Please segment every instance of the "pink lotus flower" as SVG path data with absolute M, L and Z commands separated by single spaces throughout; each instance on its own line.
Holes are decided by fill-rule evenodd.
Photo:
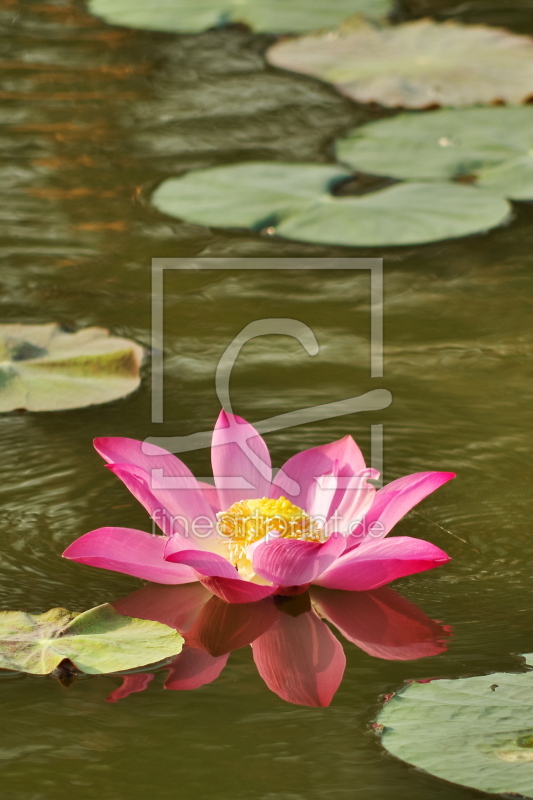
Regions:
M 124 573 L 157 583 L 178 584 L 199 581 L 211 592 L 229 603 L 254 602 L 271 595 L 301 593 L 313 584 L 328 588 L 356 591 L 373 590 L 398 578 L 440 566 L 449 560 L 447 554 L 429 542 L 405 536 L 384 539 L 390 529 L 416 504 L 455 475 L 448 472 L 422 472 L 399 478 L 377 491 L 367 480 L 378 477 L 375 471 L 367 468 L 360 450 L 351 437 L 304 451 L 290 458 L 273 479 L 268 448 L 255 429 L 239 417 L 222 411 L 215 427 L 211 451 L 215 487 L 198 481 L 180 460 L 163 449 L 126 438 L 95 439 L 95 448 L 162 529 L 162 536 L 126 528 L 99 528 L 77 539 L 62 555 L 74 561 Z
M 178 629 L 185 638 L 185 647 L 169 666 L 164 688 L 181 691 L 198 688 L 216 680 L 224 668 L 232 651 L 250 645 L 255 665 L 268 688 L 287 702 L 310 706 L 328 706 L 342 680 L 346 662 L 342 646 L 322 618 L 337 628 L 346 639 L 371 656 L 387 660 L 413 660 L 437 655 L 445 651 L 450 629 L 431 620 L 417 607 L 390 589 L 382 588 L 369 592 L 351 593 L 316 587 L 298 597 L 266 598 L 255 603 L 229 604 L 210 594 L 199 584 L 184 586 L 160 586 L 150 584 L 113 603 L 115 610 L 125 615 L 154 620 Z M 154 676 L 151 672 L 126 675 L 122 684 L 106 699 L 114 703 L 134 692 L 144 691 Z

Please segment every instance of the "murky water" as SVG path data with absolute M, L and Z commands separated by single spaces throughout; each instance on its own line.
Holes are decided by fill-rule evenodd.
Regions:
M 208 256 L 385 256 L 385 375 L 370 379 L 368 275 L 363 272 L 171 272 L 165 282 L 165 423 L 151 424 L 149 373 L 135 396 L 103 407 L 58 414 L 11 414 L 0 418 L 0 608 L 42 611 L 57 605 L 79 610 L 123 596 L 141 585 L 135 579 L 69 563 L 59 555 L 76 536 L 101 525 L 149 526 L 145 513 L 101 463 L 90 442 L 95 435 L 160 436 L 210 429 L 218 412 L 213 373 L 222 352 L 247 323 L 262 317 L 292 317 L 311 326 L 321 350 L 313 359 L 287 337 L 269 337 L 246 344 L 231 378 L 234 410 L 251 421 L 385 387 L 394 394 L 388 410 L 353 415 L 266 435 L 276 467 L 295 451 L 352 433 L 369 457 L 371 423 L 385 425 L 385 480 L 423 469 L 455 470 L 459 477 L 397 526 L 398 533 L 429 539 L 453 555 L 444 569 L 398 582 L 396 588 L 431 617 L 455 628 L 447 653 L 409 662 L 379 660 L 346 642 L 347 670 L 330 709 L 293 706 L 271 693 L 257 673 L 249 646 L 234 651 L 217 681 L 195 691 L 161 691 L 164 674 L 158 674 L 145 691 L 110 705 L 103 701 L 121 683 L 118 677 L 83 678 L 67 690 L 51 679 L 5 675 L 0 678 L 0 796 L 9 800 L 44 800 L 69 795 L 85 800 L 200 798 L 207 800 L 338 800 L 360 796 L 370 800 L 462 799 L 478 795 L 422 774 L 384 754 L 370 726 L 381 696 L 411 678 L 466 675 L 521 668 L 513 654 L 532 651 L 531 443 L 533 258 L 533 207 L 521 203 L 508 227 L 461 241 L 381 252 L 305 246 L 245 233 L 217 232 L 163 217 L 149 206 L 150 193 L 161 179 L 187 169 L 249 159 L 329 161 L 333 137 L 383 112 L 353 105 L 323 84 L 266 68 L 261 54 L 270 39 L 233 29 L 183 37 L 111 28 L 87 15 L 81 3 L 4 0 L 1 5 L 0 171 L 3 187 L 0 212 L 0 304 L 3 321 L 60 322 L 68 326 L 103 325 L 150 346 L 150 264 L 153 257 Z M 533 5 L 468 2 L 455 13 L 441 0 L 433 4 L 441 17 L 500 24 L 533 34 Z M 209 452 L 187 453 L 186 461 L 198 476 L 209 473 Z M 432 4 L 412 1 L 403 12 L 424 15 Z

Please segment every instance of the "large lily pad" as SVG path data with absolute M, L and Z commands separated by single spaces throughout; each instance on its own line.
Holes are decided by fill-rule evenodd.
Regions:
M 0 668 L 35 674 L 49 674 L 66 658 L 82 672 L 92 674 L 108 673 L 128 670 L 154 663 L 179 653 L 183 644 L 183 637 L 175 630 L 157 622 L 142 620 L 120 615 L 108 603 L 79 614 L 72 613 L 61 608 L 55 608 L 43 614 L 35 615 L 18 611 L 0 612 Z
M 153 195 L 153 204 L 163 212 L 190 222 L 221 227 L 245 227 L 257 230 L 267 228 L 270 232 L 293 240 L 335 245 L 358 246 L 389 246 L 422 243 L 458 237 L 487 230 L 500 224 L 509 215 L 509 207 L 505 200 L 471 187 L 448 183 L 404 183 L 360 196 L 335 197 L 330 191 L 335 184 L 351 176 L 341 168 L 327 165 L 267 163 L 254 162 L 194 171 L 182 177 L 165 181 Z
M 360 14 L 372 17 L 385 17 L 392 8 L 392 0 L 195 0 L 154 0 L 148 3 L 143 0 L 89 0 L 89 11 L 109 23 L 135 28 L 168 32 L 198 33 L 207 29 L 235 23 L 244 23 L 257 32 L 283 33 L 305 31 L 338 25 L 350 15 Z
M 335 144 L 338 159 L 359 171 L 409 180 L 436 180 L 459 179 L 475 181 L 478 186 L 490 189 L 512 199 L 533 199 L 533 107 L 525 106 L 460 109 L 444 109 L 428 113 L 403 113 L 391 119 L 378 121 L 356 128 Z
M 438 23 L 428 20 L 421 20 L 396 26 L 381 28 L 365 23 L 353 29 L 349 28 L 280 42 L 269 49 L 267 57 L 271 64 L 293 71 L 312 75 L 334 84 L 339 91 L 357 101 L 367 103 L 373 102 L 389 107 L 424 108 L 435 106 L 460 106 L 497 103 L 521 104 L 533 96 L 533 39 L 482 26 L 463 26 L 454 22 Z
M 378 723 L 384 727 L 382 741 L 385 747 L 394 755 L 440 778 L 490 793 L 514 793 L 533 798 L 533 672 L 521 674 L 499 674 L 455 680 L 437 680 L 424 684 L 412 683 L 392 697 L 378 717 Z M 527 664 L 533 664 L 533 653 L 525 656 Z
M 94 327 L 80 330 L 74 333 L 65 332 L 55 323 L 43 325 L 0 324 L 0 413 L 22 408 L 32 411 L 45 411 L 75 408 L 108 402 L 127 395 L 134 391 L 140 383 L 140 367 L 144 353 L 141 346 L 127 339 L 111 336 L 106 329 Z

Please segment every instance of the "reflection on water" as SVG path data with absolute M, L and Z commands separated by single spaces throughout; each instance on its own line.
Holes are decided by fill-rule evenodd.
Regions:
M 454 625 L 449 650 L 417 661 L 388 660 L 382 654 L 415 654 L 428 619 L 403 615 L 396 623 L 386 602 L 378 615 L 389 622 L 385 641 L 378 639 L 373 615 L 365 629 L 336 617 L 332 599 L 321 607 L 343 645 L 347 663 L 342 682 L 329 708 L 289 705 L 267 689 L 254 663 L 244 621 L 234 624 L 233 640 L 216 618 L 187 649 L 201 658 L 220 658 L 233 651 L 216 681 L 193 691 L 157 691 L 167 673 L 155 675 L 147 691 L 112 706 L 102 700 L 118 687 L 118 677 L 82 677 L 67 690 L 52 679 L 3 674 L 0 681 L 2 800 L 52 800 L 71 794 L 78 800 L 175 800 L 177 795 L 200 800 L 352 800 L 358 791 L 371 800 L 472 800 L 472 792 L 414 771 L 385 755 L 368 728 L 380 697 L 409 680 L 516 670 L 515 653 L 532 651 L 531 465 L 533 206 L 517 203 L 511 224 L 487 235 L 421 247 L 368 251 L 289 244 L 247 232 L 217 231 L 168 219 L 150 207 L 150 194 L 160 181 L 185 170 L 253 159 L 328 162 L 332 138 L 384 113 L 349 103 L 325 85 L 265 67 L 261 54 L 267 41 L 239 30 L 209 32 L 196 37 L 171 36 L 109 27 L 85 13 L 83 0 L 0 0 L 0 151 L 3 194 L 0 200 L 0 307 L 3 322 L 61 322 L 71 326 L 99 325 L 150 346 L 150 262 L 153 257 L 226 256 L 385 256 L 385 386 L 395 397 L 385 414 L 385 481 L 424 469 L 454 469 L 459 479 L 397 525 L 396 534 L 430 540 L 454 557 L 447 568 L 402 581 L 401 591 L 432 617 Z M 219 406 L 214 390 L 214 369 L 228 344 L 246 324 L 260 317 L 295 317 L 315 330 L 322 351 L 313 359 L 292 348 L 287 337 L 266 337 L 244 347 L 231 378 L 235 412 L 251 420 L 356 395 L 376 387 L 368 377 L 368 286 L 366 276 L 206 272 L 168 276 L 165 303 L 165 424 L 151 425 L 149 382 L 127 401 L 60 415 L 5 415 L 0 420 L 0 604 L 2 609 L 88 608 L 139 588 L 136 579 L 70 563 L 59 555 L 74 539 L 103 523 L 149 530 L 145 512 L 101 466 L 90 441 L 96 436 L 170 436 L 208 429 Z M 423 16 L 437 9 L 441 18 L 509 25 L 519 33 L 533 33 L 533 7 L 529 0 L 401 0 L 408 14 Z M 351 433 L 370 456 L 368 427 L 377 421 L 370 412 L 267 435 L 275 467 L 295 452 Z M 185 459 L 195 475 L 209 474 L 208 451 L 197 451 Z M 186 603 L 170 605 L 168 616 L 187 615 Z M 390 638 L 409 628 L 412 639 Z M 273 642 L 277 624 L 262 633 Z M 194 603 L 184 627 L 194 626 Z M 284 614 L 286 627 L 301 622 Z
M 440 654 L 446 650 L 446 640 L 451 634 L 450 628 L 428 618 L 419 608 L 387 587 L 368 592 L 349 592 L 313 587 L 305 594 L 289 597 L 269 597 L 255 603 L 229 604 L 212 595 L 200 584 L 169 586 L 149 584 L 141 589 L 113 603 L 116 610 L 125 615 L 161 622 L 178 630 L 185 638 L 184 649 L 169 666 L 164 688 L 174 690 L 192 690 L 216 680 L 224 668 L 232 651 L 250 645 L 257 670 L 270 690 L 287 702 L 309 706 L 328 706 L 343 679 L 346 661 L 342 645 L 324 621 L 328 621 L 343 637 L 373 657 L 394 661 L 413 660 Z M 126 675 L 121 686 L 108 695 L 107 702 L 114 702 L 146 689 L 154 676 L 148 672 Z

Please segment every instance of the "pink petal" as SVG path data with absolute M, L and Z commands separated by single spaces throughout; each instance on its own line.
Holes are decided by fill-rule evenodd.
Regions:
M 278 614 L 276 606 L 272 598 L 268 597 L 257 602 L 240 604 L 225 602 L 217 597 L 211 597 L 210 601 L 204 606 L 195 624 L 186 636 L 187 644 L 203 649 L 215 656 L 219 656 L 250 644 L 270 627 L 277 618 Z
M 212 682 L 217 679 L 227 663 L 229 654 L 213 657 L 203 650 L 192 647 L 184 646 L 183 650 L 172 663 L 163 688 L 170 690 L 192 690 Z
M 426 497 L 445 483 L 454 478 L 456 474 L 449 472 L 421 472 L 402 477 L 386 485 L 376 493 L 374 501 L 364 520 L 364 524 L 354 530 L 352 543 L 348 545 L 348 549 L 360 543 L 363 536 L 371 536 L 375 538 L 380 538 L 385 536 L 401 518 Z
M 157 498 L 150 487 L 151 476 L 145 470 L 130 464 L 113 464 L 108 467 L 125 485 L 131 493 L 144 507 L 148 512 L 152 520 L 158 525 L 165 535 L 169 536 L 178 531 L 182 532 L 184 530 L 178 519 L 172 519 L 175 515 L 172 509 L 174 498 L 168 497 L 168 492 L 162 497 L 160 492 Z
M 201 481 L 196 481 L 202 493 L 209 504 L 214 514 L 218 513 L 222 508 L 216 487 L 212 484 Z
M 114 527 L 104 527 L 90 532 L 76 540 L 64 551 L 63 556 L 72 561 L 123 573 L 158 583 L 171 584 L 182 584 L 198 580 L 196 574 L 188 565 L 167 563 L 164 559 L 164 551 L 167 540 L 164 536 L 154 536 L 148 533 L 134 529 Z
M 336 459 L 330 472 L 324 475 L 317 477 L 310 486 L 307 499 L 308 507 L 312 509 L 312 515 L 315 521 L 323 528 L 330 515 L 330 511 L 340 483 L 346 479 L 343 478 L 339 479 L 338 472 L 338 462 Z
M 389 660 L 412 660 L 437 655 L 446 650 L 445 639 L 450 633 L 441 625 L 427 617 L 419 608 L 402 597 L 392 590 L 384 587 L 368 592 L 346 592 L 318 587 L 312 587 L 311 592 L 313 603 L 321 615 L 337 627 L 343 636 L 373 657 Z
M 175 564 L 186 564 L 195 571 L 197 577 L 208 590 L 227 602 L 234 603 L 248 603 L 260 600 L 275 593 L 276 586 L 267 586 L 253 583 L 242 578 L 234 567 L 229 561 L 215 553 L 193 550 L 182 550 L 183 543 L 179 535 L 167 540 L 165 559 Z
M 206 588 L 221 599 L 229 603 L 254 603 L 276 593 L 278 587 L 262 585 L 244 580 L 237 580 L 214 576 L 212 577 L 205 577 L 199 576 L 199 579 Z
M 212 469 L 222 509 L 227 509 L 235 502 L 245 499 L 269 497 L 271 477 L 271 464 L 268 449 L 262 438 L 251 425 L 241 418 L 222 410 L 217 421 L 213 434 L 211 453 Z
M 343 648 L 328 628 L 311 610 L 295 617 L 288 614 L 280 613 L 278 619 L 270 629 L 252 643 L 253 656 L 259 673 L 270 690 L 287 702 L 310 706 L 325 706 L 329 705 L 342 679 L 346 663 Z
M 164 557 L 166 561 L 176 564 L 187 564 L 204 576 L 210 576 L 224 577 L 243 580 L 238 574 L 237 570 L 227 559 L 220 555 L 215 553 L 193 549 L 190 547 L 188 542 L 182 536 L 176 535 L 167 539 L 165 548 Z
M 361 452 L 351 436 L 347 436 L 340 440 L 303 451 L 290 458 L 283 466 L 274 479 L 270 497 L 275 498 L 283 495 L 312 516 L 317 516 L 322 505 L 316 487 L 316 480 L 329 474 L 337 474 L 339 478 L 348 478 L 365 469 L 365 463 Z M 328 513 L 333 513 L 338 506 L 344 494 L 344 489 L 340 488 L 335 492 Z
M 249 555 L 252 559 L 254 571 L 264 579 L 283 587 L 298 586 L 311 583 L 335 562 L 338 557 L 344 550 L 346 541 L 342 535 L 334 534 L 324 543 L 292 539 L 277 538 L 259 542 L 249 548 Z
M 180 516 L 190 522 L 202 516 L 214 522 L 213 510 L 203 494 L 195 478 L 186 465 L 174 456 L 161 448 L 128 438 L 111 437 L 94 439 L 94 447 L 108 463 L 122 466 L 121 480 L 125 465 L 140 468 L 147 477 L 147 487 L 160 503 L 161 507 L 167 510 L 171 516 Z
M 175 629 L 184 635 L 192 628 L 204 607 L 212 599 L 212 595 L 198 582 L 181 585 L 172 585 L 148 584 L 126 596 L 112 602 L 113 606 L 118 613 L 126 616 L 159 622 Z
M 150 673 L 138 673 L 125 676 L 123 679 L 121 686 L 116 689 L 106 698 L 106 702 L 111 703 L 115 703 L 119 700 L 128 697 L 130 694 L 144 691 L 155 676 Z
M 447 554 L 431 543 L 410 537 L 395 537 L 390 539 L 367 539 L 358 547 L 346 552 L 321 576 L 316 580 L 316 584 L 330 588 L 352 591 L 368 591 L 382 586 L 402 577 L 438 567 L 450 560 Z
M 337 508 L 330 517 L 326 526 L 326 532 L 338 532 L 348 536 L 352 531 L 357 530 L 357 523 L 362 520 L 373 504 L 376 493 L 376 489 L 368 482 L 368 478 L 375 479 L 379 478 L 379 472 L 368 467 L 360 473 L 344 479 L 344 494 Z
M 215 512 L 210 504 L 210 516 L 200 514 L 189 519 L 179 504 L 187 499 L 188 505 L 187 513 L 192 512 L 192 506 L 201 494 L 207 501 L 207 491 L 198 483 L 200 489 L 179 491 L 161 488 L 158 480 L 141 468 L 130 464 L 114 464 L 107 467 L 120 478 L 134 496 L 147 510 L 153 520 L 167 536 L 181 534 L 187 542 L 190 549 L 204 549 L 221 552 L 225 546 L 217 537 Z M 211 498 L 215 500 L 216 492 L 215 487 L 209 487 Z
M 106 462 L 112 464 L 133 464 L 151 473 L 152 468 L 162 469 L 164 476 L 192 477 L 192 473 L 177 457 L 160 447 L 137 440 L 124 437 L 98 437 L 93 440 L 94 447 Z

